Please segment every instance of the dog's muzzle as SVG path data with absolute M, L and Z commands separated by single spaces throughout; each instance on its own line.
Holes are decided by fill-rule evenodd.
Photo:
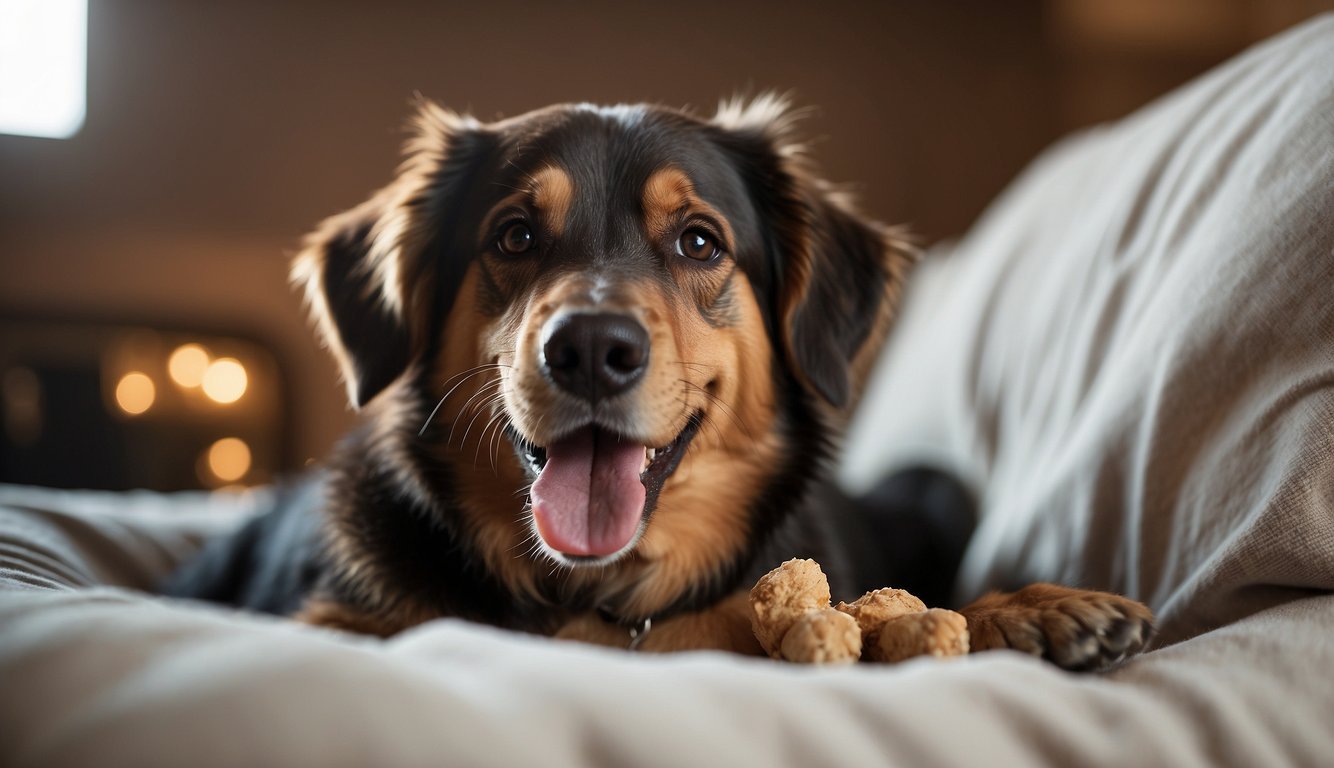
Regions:
M 692 420 L 677 438 L 662 446 L 651 446 L 632 432 L 624 432 L 615 415 L 632 406 L 629 396 L 646 376 L 650 361 L 650 333 L 635 317 L 624 313 L 584 311 L 554 318 L 544 332 L 541 369 L 554 386 L 580 404 L 566 403 L 588 414 L 579 426 L 544 446 L 518 443 L 535 479 L 530 489 L 534 526 L 543 543 L 568 561 L 603 562 L 631 549 L 667 476 L 674 470 L 698 422 Z

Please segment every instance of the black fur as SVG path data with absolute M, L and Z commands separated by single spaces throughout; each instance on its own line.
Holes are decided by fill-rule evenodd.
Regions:
M 376 219 L 369 217 L 337 235 L 326 247 L 323 280 L 330 312 L 342 342 L 355 366 L 353 377 L 356 405 L 363 406 L 399 376 L 408 364 L 410 351 L 408 339 L 401 322 L 390 313 L 376 296 L 364 265 L 370 245 L 370 233 Z
M 210 540 L 197 556 L 188 562 L 159 587 L 159 591 L 167 596 L 192 598 L 223 603 L 264 613 L 289 614 L 298 610 L 326 568 L 320 532 L 325 520 L 319 512 L 324 505 L 326 473 L 320 472 L 301 481 L 274 486 L 272 503 L 244 523 L 235 533 Z

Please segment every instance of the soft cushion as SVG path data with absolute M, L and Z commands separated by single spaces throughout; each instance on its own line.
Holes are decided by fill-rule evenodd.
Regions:
M 842 479 L 855 492 L 901 466 L 928 462 L 954 471 L 971 483 L 985 512 L 961 575 L 963 599 L 989 588 L 1040 580 L 1120 591 L 1148 602 L 1160 614 L 1163 642 L 1178 641 L 1281 602 L 1334 588 L 1334 17 L 1328 16 L 1265 44 L 1116 125 L 1068 139 L 1037 161 L 957 247 L 931 254 L 913 280 L 899 324 L 874 376 L 849 444 Z
M 152 597 L 133 588 L 153 583 L 198 546 L 200 536 L 264 507 L 266 496 L 226 497 L 79 494 L 0 486 L 0 766 L 318 766 L 645 766 L 1090 765 L 1315 764 L 1334 752 L 1334 695 L 1321 671 L 1334 666 L 1334 595 L 1299 600 L 1131 662 L 1107 676 L 1077 676 L 1014 652 L 994 652 L 945 662 L 923 659 L 895 666 L 812 668 L 716 653 L 638 654 L 511 633 L 453 620 L 431 622 L 386 641 L 298 625 L 290 621 Z

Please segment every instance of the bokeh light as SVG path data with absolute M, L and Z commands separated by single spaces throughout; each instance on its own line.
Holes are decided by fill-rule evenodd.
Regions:
M 156 398 L 156 388 L 151 378 L 142 372 L 132 371 L 122 376 L 115 389 L 115 397 L 117 404 L 127 415 L 138 415 L 144 413 L 152 406 Z
M 243 440 L 233 437 L 218 439 L 206 450 L 206 462 L 210 472 L 219 480 L 226 482 L 234 482 L 244 477 L 251 467 L 252 457 L 250 448 Z
M 228 404 L 235 402 L 243 396 L 247 388 L 248 378 L 244 366 L 235 358 L 221 358 L 212 362 L 205 371 L 201 382 L 204 393 L 210 398 L 219 403 Z
M 36 442 L 41 435 L 43 415 L 43 396 L 41 383 L 36 373 L 28 367 L 17 366 L 6 371 L 0 381 L 0 397 L 3 401 L 3 415 L 0 419 L 10 440 L 21 446 Z
M 206 371 L 209 366 L 209 355 L 206 349 L 198 344 L 190 343 L 178 347 L 170 356 L 168 362 L 168 371 L 174 381 L 182 387 L 191 388 L 200 386 Z

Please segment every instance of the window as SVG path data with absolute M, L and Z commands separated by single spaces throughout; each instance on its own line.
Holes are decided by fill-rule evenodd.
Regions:
M 84 121 L 86 110 L 87 35 L 87 0 L 0 0 L 0 133 L 56 138 L 69 138 L 79 130 Z

